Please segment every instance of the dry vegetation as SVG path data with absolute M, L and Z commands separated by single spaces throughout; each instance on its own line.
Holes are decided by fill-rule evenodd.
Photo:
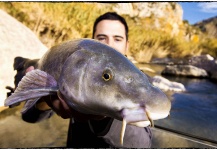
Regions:
M 81 38 L 91 38 L 92 34 L 92 27 L 94 21 L 99 15 L 112 10 L 111 7 L 101 7 L 96 3 L 86 3 L 78 2 L 70 3 L 66 2 L 62 3 L 58 2 L 54 3 L 46 2 L 0 2 L 0 9 L 4 10 L 24 24 L 32 30 L 47 47 L 50 47 L 57 44 L 70 39 Z M 191 36 L 190 41 L 185 40 L 184 33 L 172 38 L 168 32 L 170 27 L 168 24 L 168 29 L 165 31 L 154 29 L 154 31 L 151 27 L 152 19 L 151 17 L 142 19 L 134 18 L 124 15 L 124 17 L 127 21 L 129 26 L 130 54 L 135 57 L 136 60 L 140 62 L 149 62 L 153 58 L 160 58 L 167 57 L 178 58 L 187 56 L 198 55 L 202 53 L 208 53 L 215 57 L 217 56 L 217 39 L 209 38 L 201 36 L 197 33 Z M 185 28 L 185 33 L 190 32 L 191 28 Z

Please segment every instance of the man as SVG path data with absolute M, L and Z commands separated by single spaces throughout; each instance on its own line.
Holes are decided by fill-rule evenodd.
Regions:
M 122 121 L 107 117 L 103 116 L 88 115 L 82 114 L 74 110 L 68 106 L 62 98 L 57 96 L 50 97 L 44 97 L 39 100 L 36 105 L 23 114 L 22 115 L 23 120 L 34 123 L 50 117 L 54 111 L 63 118 L 71 118 L 70 120 L 69 127 L 67 143 L 67 147 L 74 148 L 121 148 L 120 141 L 120 134 L 122 123 Z M 93 38 L 114 48 L 118 51 L 125 55 L 127 51 L 129 46 L 128 37 L 128 27 L 125 19 L 117 14 L 112 12 L 108 12 L 103 15 L 99 16 L 96 20 L 93 27 L 93 33 L 92 38 Z M 149 128 L 141 128 L 129 125 L 127 125 L 125 133 L 124 142 L 123 148 L 150 148 L 151 144 L 151 139 L 152 135 Z M 33 65 L 26 70 L 28 72 L 34 69 Z

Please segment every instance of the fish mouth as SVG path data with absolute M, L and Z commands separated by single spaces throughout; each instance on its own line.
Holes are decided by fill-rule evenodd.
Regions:
M 149 110 L 142 107 L 138 107 L 140 108 L 128 109 L 123 109 L 121 113 L 122 115 L 123 120 L 125 120 L 127 124 L 128 124 L 140 127 L 147 127 L 148 125 L 153 126 L 154 126 L 154 124 L 153 120 L 156 120 L 166 118 L 169 114 L 169 112 L 161 112 L 157 113 L 149 111 Z
M 146 127 L 150 125 L 152 127 L 154 127 L 154 120 L 162 119 L 167 117 L 168 115 L 169 117 L 169 113 L 152 113 L 146 110 L 145 113 L 146 111 L 146 115 L 148 120 L 144 121 L 129 122 L 128 124 L 133 125 L 139 127 Z
M 123 109 L 121 114 L 122 114 L 123 119 L 121 132 L 120 137 L 120 142 L 122 146 L 123 144 L 123 140 L 125 132 L 126 126 L 128 124 L 133 125 L 139 127 L 146 127 L 150 125 L 152 128 L 154 125 L 154 121 L 152 120 L 156 120 L 165 118 L 169 115 L 169 111 L 168 113 L 153 113 L 146 109 L 142 107 L 138 107 L 140 108 L 132 109 Z

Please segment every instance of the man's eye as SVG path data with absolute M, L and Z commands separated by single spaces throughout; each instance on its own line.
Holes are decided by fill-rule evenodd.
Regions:
M 98 38 L 99 41 L 104 41 L 106 39 L 104 38 Z
M 123 40 L 121 39 L 115 39 L 115 41 L 119 42 Z

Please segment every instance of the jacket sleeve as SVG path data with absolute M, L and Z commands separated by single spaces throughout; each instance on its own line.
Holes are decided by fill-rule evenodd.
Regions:
M 48 110 L 44 111 L 39 110 L 34 106 L 32 107 L 26 111 L 22 113 L 22 119 L 27 122 L 31 123 L 35 123 L 51 117 L 54 113 L 52 110 Z
M 37 67 L 37 63 L 39 59 L 36 59 L 32 60 L 27 58 L 19 57 L 15 57 L 14 61 L 14 65 L 13 66 L 15 71 L 16 69 L 17 73 L 14 78 L 15 89 L 18 85 L 18 84 L 25 75 L 25 72 L 28 67 L 31 66 Z M 39 110 L 33 105 L 31 108 L 24 112 L 22 112 L 22 119 L 27 122 L 33 123 L 38 122 L 45 119 L 50 118 L 53 114 L 54 112 L 51 110 L 43 111 Z

